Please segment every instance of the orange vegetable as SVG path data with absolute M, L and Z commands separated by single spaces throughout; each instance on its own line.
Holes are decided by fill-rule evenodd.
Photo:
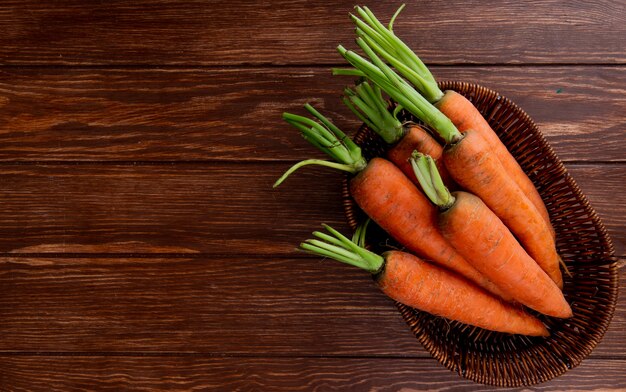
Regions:
M 350 182 L 350 193 L 361 209 L 375 222 L 395 239 L 409 250 L 423 257 L 464 276 L 491 292 L 505 299 L 510 300 L 511 296 L 502 292 L 464 259 L 450 244 L 442 235 L 437 226 L 436 220 L 437 210 L 426 198 L 394 164 L 382 158 L 374 158 L 369 163 L 366 168 L 357 174 Z
M 435 208 L 428 200 L 394 164 L 382 158 L 373 158 L 366 167 L 350 181 L 350 193 L 361 209 L 375 222 L 400 243 L 405 246 L 411 251 L 423 257 L 464 276 L 484 288 L 506 299 L 510 299 L 511 295 L 505 295 L 463 258 L 438 231 L 436 219 L 437 213 Z
M 459 255 L 456 251 L 443 237 L 436 227 L 436 209 L 428 200 L 394 164 L 382 158 L 375 158 L 367 163 L 360 154 L 360 149 L 342 132 L 327 119 L 309 106 L 305 106 L 321 123 L 315 122 L 307 118 L 286 113 L 285 119 L 299 129 L 308 140 L 312 140 L 317 147 L 339 161 L 340 163 L 314 160 L 303 161 L 293 166 L 276 182 L 275 186 L 279 185 L 289 175 L 300 167 L 307 164 L 316 164 L 328 166 L 349 172 L 355 175 L 350 181 L 351 194 L 356 202 L 370 218 L 408 249 L 473 281 L 482 287 L 506 299 L 511 298 L 501 291 Z
M 463 133 L 469 130 L 473 130 L 479 133 L 484 138 L 493 154 L 497 157 L 506 172 L 515 182 L 526 196 L 533 204 L 542 217 L 548 225 L 552 236 L 554 237 L 554 231 L 552 228 L 548 212 L 539 193 L 532 182 L 504 145 L 485 119 L 471 102 L 462 95 L 452 91 L 446 91 L 443 96 L 435 105 L 440 111 L 450 119 L 459 131 Z
M 331 258 L 366 270 L 375 276 L 375 280 L 381 291 L 391 298 L 411 307 L 453 320 L 499 332 L 537 336 L 549 336 L 548 331 L 540 321 L 519 308 L 493 296 L 471 283 L 444 269 L 428 263 L 413 255 L 398 251 L 391 251 L 379 256 L 357 245 L 330 227 L 324 226 L 332 235 L 319 232 L 312 233 L 319 239 L 308 240 L 300 245 L 302 249 L 318 255 Z
M 451 177 L 461 186 L 480 197 L 508 227 L 538 264 L 562 287 L 562 279 L 558 264 L 563 263 L 556 250 L 551 228 L 517 184 L 508 174 L 496 156 L 492 153 L 488 143 L 476 131 L 467 131 L 463 134 L 455 127 L 451 120 L 444 115 L 380 59 L 364 39 L 359 37 L 356 42 L 370 58 L 372 63 L 356 53 L 339 46 L 338 50 L 352 65 L 369 78 L 403 107 L 436 131 L 446 143 L 443 155 L 443 161 Z
M 443 181 L 449 189 L 456 189 L 456 185 L 447 172 L 444 164 L 439 160 L 444 148 L 423 128 L 412 122 L 403 123 L 397 118 L 398 107 L 392 112 L 388 111 L 389 103 L 383 98 L 381 89 L 376 85 L 372 86 L 366 81 L 361 81 L 352 89 L 348 88 L 344 90 L 345 97 L 344 102 L 368 127 L 379 135 L 387 144 L 391 145 L 386 154 L 387 158 L 403 171 L 403 172 L 415 185 L 420 186 L 409 162 L 413 150 L 432 156 L 437 162 Z
M 555 317 L 566 318 L 572 316 L 572 311 L 559 288 L 555 283 L 535 262 L 520 245 L 507 227 L 478 197 L 466 192 L 455 192 L 451 194 L 442 184 L 432 158 L 416 153 L 411 161 L 417 177 L 433 203 L 439 206 L 438 225 L 444 237 L 477 269 L 486 276 L 502 290 L 519 302 L 539 312 Z M 509 208 L 514 209 L 519 206 L 513 205 Z
M 515 183 L 510 176 L 506 176 L 506 170 L 498 159 L 491 151 L 482 135 L 472 130 L 466 132 L 462 140 L 445 149 L 443 157 L 444 162 L 449 171 L 461 186 L 480 197 L 485 204 L 500 218 L 517 237 L 528 253 L 555 282 L 559 287 L 563 287 L 562 275 L 559 267 L 561 260 L 556 250 L 554 238 L 541 215 L 519 187 Z
M 412 153 L 416 150 L 424 154 L 432 156 L 435 160 L 443 181 L 449 189 L 456 189 L 457 185 L 450 176 L 441 158 L 443 151 L 443 147 L 427 132 L 422 128 L 416 125 L 413 125 L 408 127 L 404 136 L 398 143 L 388 150 L 387 154 L 387 158 L 400 168 L 405 175 L 413 182 L 419 185 L 409 161 Z
M 393 22 L 404 7 L 402 5 L 395 13 L 388 27 L 384 26 L 367 7 L 355 7 L 359 16 L 352 15 L 352 19 L 356 26 L 356 33 L 373 51 L 386 60 L 417 89 L 426 100 L 437 107 L 440 111 L 450 119 L 460 132 L 472 129 L 480 133 L 487 141 L 490 147 L 504 167 L 506 172 L 522 190 L 539 212 L 550 228 L 550 232 L 554 235 L 547 210 L 540 195 L 530 180 L 490 126 L 473 104 L 463 96 L 453 91 L 442 92 L 432 74 L 421 60 L 393 31 Z

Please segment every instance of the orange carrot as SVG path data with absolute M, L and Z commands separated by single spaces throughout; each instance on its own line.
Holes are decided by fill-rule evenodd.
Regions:
M 481 134 L 488 144 L 490 149 L 495 155 L 503 166 L 506 173 L 511 177 L 533 204 L 546 222 L 551 230 L 551 234 L 554 238 L 554 231 L 551 226 L 550 219 L 548 212 L 539 193 L 532 182 L 524 172 L 520 165 L 512 156 L 488 123 L 472 103 L 462 95 L 449 90 L 444 92 L 443 96 L 435 105 L 440 111 L 450 119 L 460 132 L 464 133 L 469 130 L 473 130 Z
M 443 148 L 425 129 L 411 122 L 402 123 L 397 117 L 400 107 L 396 107 L 393 112 L 388 111 L 389 103 L 383 98 L 381 89 L 377 85 L 372 86 L 366 81 L 361 81 L 352 89 L 348 88 L 344 90 L 345 97 L 344 102 L 368 127 L 379 135 L 387 143 L 391 146 L 387 152 L 386 157 L 400 168 L 407 177 L 415 184 L 420 186 L 409 163 L 409 159 L 414 150 L 431 156 L 437 160 L 442 156 Z M 451 189 L 456 189 L 456 185 L 449 175 L 442 162 L 437 161 L 442 178 L 447 187 Z
M 368 77 L 402 106 L 437 132 L 446 143 L 443 156 L 443 161 L 451 176 L 458 184 L 481 198 L 509 228 L 539 265 L 562 287 L 562 279 L 559 268 L 561 260 L 557 253 L 551 228 L 520 188 L 504 169 L 495 155 L 491 153 L 490 147 L 479 134 L 473 131 L 467 131 L 462 135 L 451 121 L 399 76 L 373 52 L 364 39 L 358 38 L 357 43 L 371 59 L 371 63 L 356 53 L 339 46 L 338 51 L 354 66 Z M 491 157 L 491 161 L 484 158 Z
M 436 213 L 435 208 L 405 175 L 392 163 L 382 158 L 375 158 L 367 163 L 361 155 L 360 150 L 350 139 L 327 119 L 309 105 L 305 106 L 322 124 L 315 122 L 308 118 L 285 113 L 285 119 L 300 130 L 309 141 L 341 163 L 313 160 L 302 161 L 291 168 L 276 182 L 275 186 L 279 185 L 289 175 L 303 165 L 314 164 L 328 166 L 355 174 L 350 181 L 351 194 L 357 203 L 369 217 L 398 241 L 412 251 L 463 276 L 490 291 L 508 300 L 509 296 L 504 294 L 458 254 L 454 248 L 445 240 L 437 228 L 435 219 Z
M 350 193 L 361 209 L 376 223 L 400 243 L 413 252 L 440 265 L 458 273 L 473 281 L 482 287 L 508 300 L 512 298 L 509 294 L 505 294 L 467 262 L 460 255 L 441 234 L 436 225 L 436 209 L 428 200 L 397 167 L 390 162 L 382 158 L 374 158 L 368 163 L 367 167 L 350 180 Z
M 441 158 L 443 151 L 443 147 L 427 132 L 422 128 L 416 125 L 408 127 L 404 136 L 398 143 L 388 150 L 387 154 L 387 158 L 400 168 L 410 180 L 419 185 L 409 161 L 412 153 L 416 150 L 426 155 L 432 156 L 435 160 L 443 181 L 449 189 L 456 189 L 457 186 L 450 176 Z
M 384 26 L 367 7 L 356 7 L 359 17 L 353 15 L 352 19 L 356 26 L 356 33 L 362 39 L 379 55 L 389 62 L 431 103 L 447 116 L 462 133 L 471 128 L 481 133 L 504 167 L 507 172 L 535 206 L 550 228 L 552 235 L 554 235 L 547 210 L 536 188 L 480 113 L 472 103 L 460 94 L 452 91 L 442 92 L 433 75 L 419 58 L 393 31 L 393 22 L 404 6 L 396 11 L 388 27 Z
M 417 153 L 411 160 L 417 177 L 431 200 L 439 207 L 438 224 L 443 236 L 476 268 L 506 293 L 510 295 L 517 301 L 539 312 L 555 317 L 566 318 L 572 316 L 572 311 L 559 288 L 555 283 L 535 262 L 520 245 L 505 225 L 478 197 L 466 192 L 449 192 L 441 182 L 432 158 Z
M 555 282 L 560 288 L 564 287 L 561 272 L 559 268 L 561 260 L 556 250 L 555 243 L 548 226 L 531 202 L 510 177 L 506 175 L 505 169 L 495 155 L 491 153 L 484 138 L 478 132 L 471 130 L 465 133 L 463 139 L 445 149 L 443 157 L 444 162 L 449 171 L 465 189 L 479 196 L 483 201 L 508 227 L 517 237 L 528 253 Z
M 391 298 L 408 306 L 453 320 L 499 332 L 537 336 L 549 336 L 548 331 L 540 321 L 517 307 L 498 299 L 471 283 L 442 268 L 428 263 L 413 255 L 398 251 L 389 251 L 380 256 L 360 247 L 330 227 L 324 226 L 332 235 L 321 232 L 314 232 L 315 239 L 308 240 L 299 246 L 306 251 L 364 269 L 373 274 L 381 291 Z

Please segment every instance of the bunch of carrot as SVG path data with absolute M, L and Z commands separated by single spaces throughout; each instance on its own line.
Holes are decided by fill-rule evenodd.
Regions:
M 560 267 L 562 262 L 556 250 L 554 233 L 546 207 L 533 184 L 478 110 L 464 96 L 452 91 L 441 91 L 431 73 L 419 58 L 393 31 L 393 23 L 402 7 L 394 15 L 388 27 L 383 25 L 368 8 L 355 7 L 358 15 L 351 15 L 356 26 L 357 42 L 366 57 L 339 46 L 338 51 L 354 68 L 333 70 L 334 74 L 359 76 L 356 86 L 344 90 L 344 103 L 371 129 L 390 145 L 386 158 L 378 157 L 366 162 L 359 146 L 334 124 L 310 105 L 304 105 L 313 118 L 285 113 L 284 119 L 300 131 L 306 140 L 331 157 L 332 161 L 309 159 L 294 165 L 276 182 L 275 187 L 301 166 L 316 164 L 351 173 L 349 185 L 352 198 L 369 217 L 405 247 L 405 251 L 391 251 L 378 256 L 364 248 L 365 227 L 359 227 L 352 241 L 326 225 L 329 234 L 314 231 L 315 238 L 300 244 L 303 250 L 362 268 L 374 274 L 381 290 L 390 297 L 409 306 L 454 320 L 500 332 L 547 337 L 548 331 L 539 320 L 524 310 L 522 306 L 552 317 L 567 318 L 573 314 L 561 291 L 563 283 Z M 429 129 L 402 120 L 399 115 L 404 109 L 426 125 Z

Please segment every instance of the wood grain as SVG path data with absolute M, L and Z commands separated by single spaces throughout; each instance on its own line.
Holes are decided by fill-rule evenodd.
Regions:
M 288 358 L 268 358 L 128 357 L 53 357 L 22 356 L 0 358 L 0 380 L 5 390 L 18 391 L 92 391 L 95 384 L 99 391 L 139 390 L 144 391 L 183 391 L 200 390 L 241 391 L 372 391 L 391 392 L 423 390 L 443 392 L 479 391 L 484 392 L 502 390 L 494 387 L 483 386 L 464 380 L 431 359 L 418 359 Z M 586 361 L 577 368 L 556 379 L 533 387 L 533 391 L 620 391 L 626 388 L 626 378 L 623 371 L 626 362 L 619 360 Z M 529 391 L 528 388 L 506 389 L 513 392 Z
M 280 119 L 283 111 L 301 113 L 304 102 L 311 102 L 321 108 L 349 133 L 355 131 L 360 124 L 339 99 L 342 89 L 352 81 L 348 78 L 332 77 L 328 68 L 241 68 L 220 70 L 178 69 L 96 69 L 34 68 L 0 70 L 0 161 L 196 161 L 217 160 L 242 161 L 294 160 L 318 154 L 290 127 Z M 475 82 L 500 92 L 529 112 L 563 161 L 626 161 L 626 156 L 620 142 L 626 138 L 626 73 L 622 67 L 435 67 L 433 71 L 440 80 L 451 79 Z
M 96 256 L 92 257 L 0 257 L 0 337 L 0 352 L 97 353 L 137 354 L 198 353 L 207 355 L 429 357 L 405 324 L 392 301 L 379 292 L 367 273 L 333 261 L 316 258 L 177 257 L 116 258 Z M 626 359 L 626 305 L 622 301 L 603 340 L 591 355 L 597 358 Z M 626 289 L 626 278 L 622 273 L 620 287 Z
M 323 222 L 347 230 L 341 199 L 341 174 L 328 169 L 306 168 L 289 179 L 277 190 L 272 189 L 272 184 L 290 165 L 282 163 L 253 163 L 247 164 L 216 163 L 212 164 L 130 165 L 105 165 L 91 164 L 69 165 L 2 165 L 0 172 L 0 193 L 3 209 L 0 219 L 0 253 L 160 253 L 251 254 L 282 255 L 295 253 L 295 246 Z M 626 196 L 621 192 L 614 192 L 623 184 L 626 168 L 622 165 L 572 165 L 570 171 L 606 223 L 619 255 L 626 255 L 626 221 L 621 213 L 626 205 Z
M 283 0 L 279 2 L 265 3 L 242 1 L 173 1 L 95 2 L 65 1 L 52 3 L 29 1 L 5 1 L 0 9 L 0 30 L 5 32 L 0 39 L 0 63 L 5 64 L 104 64 L 163 65 L 288 64 L 339 63 L 335 48 L 338 43 L 353 44 L 353 28 L 347 14 L 353 10 L 353 2 Z M 626 23 L 623 3 L 603 0 L 585 1 L 507 1 L 501 2 L 469 2 L 431 1 L 408 6 L 395 25 L 396 32 L 428 62 L 456 63 L 624 63 L 626 59 Z M 370 0 L 369 5 L 386 22 L 401 2 L 380 4 Z
M 349 80 L 330 76 L 329 67 L 344 63 L 334 49 L 338 43 L 353 47 L 352 2 L 284 0 L 264 3 L 239 0 L 106 2 L 9 0 L 0 3 L 0 288 L 0 391 L 238 390 L 310 391 L 496 391 L 462 379 L 433 360 L 414 338 L 391 301 L 380 293 L 367 275 L 353 268 L 299 253 L 293 248 L 323 221 L 346 231 L 340 196 L 342 175 L 326 170 L 303 169 L 276 191 L 270 185 L 295 160 L 319 155 L 279 119 L 283 111 L 300 112 L 303 102 L 313 102 L 351 133 L 360 125 L 340 103 L 339 94 Z M 395 24 L 395 31 L 417 50 L 438 78 L 476 82 L 504 94 L 525 109 L 538 124 L 607 225 L 619 255 L 626 256 L 626 199 L 624 195 L 626 122 L 626 4 L 609 0 L 436 1 L 409 4 Z M 582 365 L 532 390 L 626 391 L 626 304 L 621 300 L 605 338 Z M 372 9 L 386 21 L 401 2 L 369 2 Z M 623 270 L 619 287 L 626 288 Z
M 306 170 L 286 182 L 284 189 L 274 190 L 271 185 L 290 166 L 286 164 L 180 164 L 176 165 L 52 165 L 42 166 L 20 165 L 3 165 L 0 176 L 3 211 L 0 217 L 0 252 L 23 253 L 51 252 L 56 253 L 197 253 L 224 254 L 294 254 L 297 243 L 324 221 L 342 228 L 346 226 L 341 205 L 341 174 L 326 170 Z
M 335 263 L 331 264 L 318 259 L 220 258 L 178 258 L 116 259 L 92 257 L 72 259 L 58 258 L 5 258 L 0 261 L 0 311 L 2 315 L 0 351 L 97 352 L 194 352 L 219 354 L 344 355 L 425 355 L 391 301 L 379 293 L 367 275 Z
M 617 255 L 622 256 L 626 255 L 626 217 L 623 212 L 626 211 L 626 198 L 619 189 L 623 189 L 626 176 L 626 167 L 621 165 L 612 167 L 580 165 L 568 168 L 568 170 L 601 218 L 603 223 L 606 227 L 612 240 Z

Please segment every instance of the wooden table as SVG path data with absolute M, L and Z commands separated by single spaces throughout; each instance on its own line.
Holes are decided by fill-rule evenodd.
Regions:
M 493 390 L 466 381 L 437 363 L 419 346 L 391 301 L 379 293 L 365 272 L 295 252 L 295 246 L 323 221 L 347 231 L 340 196 L 342 176 L 326 169 L 304 170 L 274 191 L 272 182 L 290 165 L 303 157 L 321 157 L 279 118 L 283 111 L 300 112 L 304 102 L 317 104 L 343 128 L 353 133 L 359 125 L 338 99 L 347 79 L 330 76 L 330 67 L 343 64 L 334 47 L 340 43 L 354 48 L 349 16 L 353 2 L 319 1 L 252 2 L 235 0 L 221 1 L 45 2 L 22 0 L 0 4 L 0 253 L 0 391 L 140 390 L 389 391 L 424 389 L 454 391 Z M 626 257 L 626 157 L 623 143 L 626 139 L 626 4 L 622 1 L 453 2 L 433 1 L 409 5 L 396 23 L 396 31 L 424 58 L 438 78 L 478 82 L 513 99 L 533 117 L 609 228 L 618 256 Z M 626 390 L 626 305 L 622 299 L 604 340 L 582 365 L 536 390 Z M 373 10 L 387 20 L 398 5 L 371 3 Z

